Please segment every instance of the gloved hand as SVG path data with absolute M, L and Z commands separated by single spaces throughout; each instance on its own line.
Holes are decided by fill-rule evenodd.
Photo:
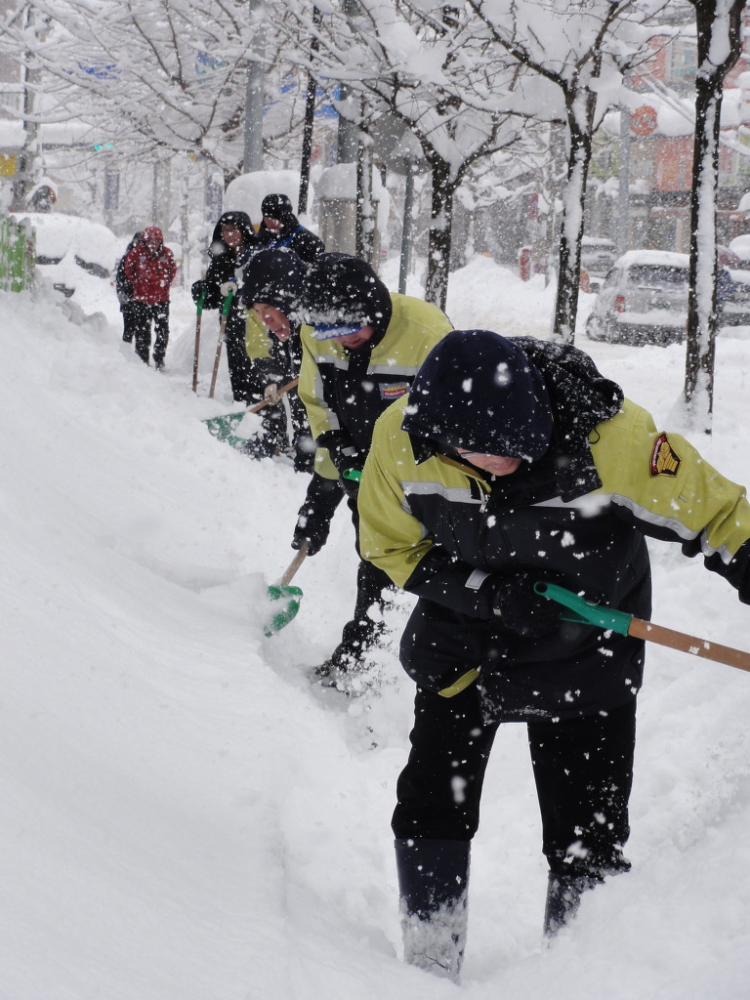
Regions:
M 355 472 L 360 473 L 359 469 L 353 466 L 348 466 L 341 472 L 340 485 L 348 499 L 357 500 L 360 484 L 359 479 L 352 479 L 344 475 L 344 472 Z
M 191 295 L 195 304 L 197 305 L 205 290 L 205 282 L 202 280 L 198 280 L 191 285 Z
M 300 508 L 291 547 L 298 550 L 306 543 L 308 547 L 308 555 L 314 555 L 321 549 L 327 540 L 333 515 L 343 496 L 338 480 L 325 479 L 317 473 L 313 473 L 304 502 Z
M 557 630 L 560 624 L 560 606 L 555 602 L 536 593 L 533 588 L 534 582 L 541 576 L 527 571 L 520 571 L 513 574 L 498 576 L 498 582 L 486 581 L 491 583 L 494 591 L 492 601 L 493 612 L 497 622 L 510 632 L 525 637 L 539 637 L 553 633 Z
M 278 391 L 278 386 L 275 382 L 266 386 L 264 392 L 264 400 L 271 405 L 276 405 L 281 401 L 281 397 Z
M 349 499 L 356 499 L 359 488 L 359 482 L 343 478 L 343 473 L 348 470 L 361 471 L 364 465 L 366 455 L 360 453 L 348 436 L 340 431 L 329 431 L 317 437 L 317 445 L 327 449 L 332 462 L 339 475 L 341 488 Z
M 238 284 L 237 286 L 237 279 L 233 278 L 220 284 L 220 292 L 223 299 L 226 299 L 230 292 L 234 295 L 236 295 Z

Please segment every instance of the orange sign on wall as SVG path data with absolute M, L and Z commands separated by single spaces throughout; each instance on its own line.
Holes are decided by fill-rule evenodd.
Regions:
M 645 105 L 636 109 L 630 116 L 630 131 L 637 136 L 646 136 L 652 134 L 656 129 L 658 122 L 657 111 L 653 108 Z
M 0 154 L 0 176 L 14 176 L 16 172 L 16 157 L 12 155 Z
M 691 189 L 692 181 L 693 137 L 681 137 L 669 139 L 661 139 L 656 143 L 655 172 L 654 186 L 656 190 L 665 191 L 686 191 Z

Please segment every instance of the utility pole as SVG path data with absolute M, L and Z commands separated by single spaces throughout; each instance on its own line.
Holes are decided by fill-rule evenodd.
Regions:
M 402 238 L 400 258 L 398 291 L 402 294 L 406 293 L 407 285 L 407 279 L 409 271 L 413 226 L 414 184 L 417 167 L 417 159 L 406 154 L 405 162 L 406 170 Z
M 337 163 L 352 163 L 357 162 L 359 155 L 359 129 L 357 124 L 340 115 L 339 119 L 337 139 Z M 360 12 L 356 0 L 344 0 L 342 9 L 344 16 L 348 19 L 355 18 Z M 352 89 L 345 83 L 341 83 L 339 90 L 339 98 L 341 102 L 346 102 L 352 95 Z
M 253 58 L 248 59 L 246 87 L 244 149 L 243 164 L 243 173 L 263 170 L 263 114 L 265 71 L 264 63 L 265 53 L 265 9 L 264 0 L 248 0 L 251 24 L 253 28 L 253 39 L 251 49 Z
M 16 175 L 13 187 L 12 211 L 22 211 L 26 206 L 26 199 L 35 182 L 40 153 L 40 131 L 38 122 L 34 121 L 36 93 L 40 91 L 42 78 L 41 64 L 31 50 L 27 49 L 23 56 L 23 117 L 24 139 L 23 147 L 18 157 Z M 49 18 L 44 17 L 37 26 L 34 9 L 29 3 L 23 11 L 24 27 L 29 35 L 34 34 L 39 41 L 43 40 L 49 28 Z
M 630 124 L 630 109 L 620 104 L 620 160 L 618 198 L 617 244 L 619 253 L 623 254 L 628 250 L 629 242 L 629 197 L 630 175 L 630 145 L 631 141 Z

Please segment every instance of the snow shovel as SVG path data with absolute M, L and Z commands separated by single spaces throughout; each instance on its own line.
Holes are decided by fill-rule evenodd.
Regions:
M 205 298 L 205 290 L 200 296 L 197 304 L 196 319 L 195 344 L 194 351 L 193 376 L 192 387 L 193 391 L 197 393 L 199 364 L 200 341 L 200 337 L 203 307 Z
M 635 617 L 631 614 L 589 601 L 570 591 L 554 584 L 538 582 L 533 585 L 536 592 L 563 605 L 569 612 L 560 616 L 563 620 L 587 623 L 627 636 L 631 636 L 656 643 L 750 672 L 750 653 L 739 650 L 666 628 Z
M 231 306 L 234 292 L 231 288 L 222 305 L 220 330 L 217 345 L 212 377 L 209 394 L 209 398 L 213 398 L 215 390 L 217 379 L 222 348 L 227 324 L 228 316 Z
M 244 450 L 247 445 L 247 439 L 238 436 L 234 432 L 245 417 L 247 413 L 255 413 L 271 403 L 265 400 L 241 411 L 203 420 L 211 434 L 219 440 L 224 441 L 239 450 Z M 300 378 L 295 378 L 277 390 L 280 397 L 297 386 Z
M 264 627 L 264 636 L 270 637 L 277 633 L 292 621 L 297 615 L 303 593 L 299 587 L 289 585 L 291 581 L 307 556 L 308 552 L 308 545 L 303 545 L 299 550 L 277 585 L 268 586 L 268 596 L 273 601 L 286 601 L 285 605 L 276 612 Z

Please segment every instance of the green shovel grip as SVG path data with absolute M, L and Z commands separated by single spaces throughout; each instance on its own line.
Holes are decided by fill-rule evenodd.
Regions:
M 539 581 L 534 584 L 535 593 L 555 601 L 568 609 L 568 613 L 560 615 L 562 620 L 589 624 L 627 636 L 629 632 L 629 627 L 634 615 L 588 601 L 576 593 L 554 584 Z
M 355 482 L 360 482 L 362 477 L 362 473 L 360 470 L 352 469 L 345 469 L 342 474 L 343 478 Z
M 222 307 L 221 313 L 222 317 L 228 316 L 231 306 L 234 294 L 234 290 L 230 290 L 224 300 Z

